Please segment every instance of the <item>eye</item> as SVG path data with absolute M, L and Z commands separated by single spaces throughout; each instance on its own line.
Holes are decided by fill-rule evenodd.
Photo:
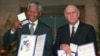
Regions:
M 68 12 L 67 11 L 66 15 L 70 15 L 72 13 Z
M 76 13 L 76 11 L 71 12 L 74 13 Z

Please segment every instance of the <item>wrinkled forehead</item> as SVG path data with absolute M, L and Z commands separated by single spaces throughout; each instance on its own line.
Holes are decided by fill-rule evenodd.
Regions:
M 34 8 L 39 9 L 38 6 L 34 5 L 29 6 L 27 9 Z
M 78 11 L 78 8 L 74 5 L 68 5 L 65 9 L 65 11 L 72 11 L 70 10 L 74 11 Z

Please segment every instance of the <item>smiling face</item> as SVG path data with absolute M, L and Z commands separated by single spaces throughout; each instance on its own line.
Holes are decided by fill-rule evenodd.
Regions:
M 27 8 L 27 16 L 29 20 L 33 22 L 37 20 L 41 15 L 41 13 L 38 7 L 34 5 L 35 6 L 29 6 L 29 8 Z
M 70 24 L 74 25 L 79 19 L 80 13 L 78 9 L 73 5 L 68 5 L 70 6 L 67 6 L 64 12 L 66 18 Z

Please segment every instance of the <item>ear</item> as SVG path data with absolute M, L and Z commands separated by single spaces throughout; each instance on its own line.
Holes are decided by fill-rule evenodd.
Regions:
M 78 9 L 78 18 L 80 15 L 80 11 Z

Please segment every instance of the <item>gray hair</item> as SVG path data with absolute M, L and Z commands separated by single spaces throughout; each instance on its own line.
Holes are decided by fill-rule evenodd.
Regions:
M 39 9 L 39 11 L 42 11 L 42 5 L 38 2 L 33 1 L 29 3 L 27 9 L 31 6 L 37 6 Z

